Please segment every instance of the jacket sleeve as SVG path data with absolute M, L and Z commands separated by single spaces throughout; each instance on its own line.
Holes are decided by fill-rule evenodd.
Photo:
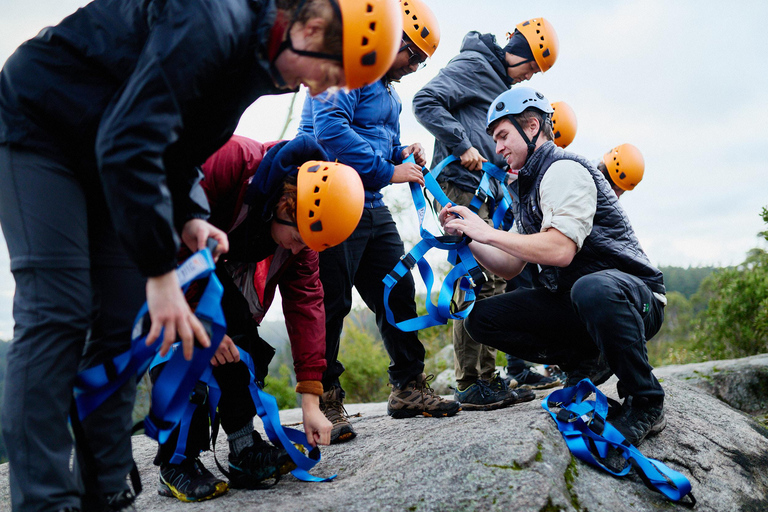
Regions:
M 453 156 L 460 157 L 472 144 L 463 125 L 453 116 L 452 111 L 464 104 L 478 101 L 485 104 L 486 100 L 478 93 L 479 87 L 472 84 L 483 84 L 486 80 L 483 75 L 493 71 L 483 62 L 479 59 L 464 58 L 452 60 L 414 96 L 412 103 L 414 115 L 419 123 L 423 126 L 440 142 L 451 149 Z
M 200 100 L 212 86 L 214 80 L 226 70 L 229 62 L 248 43 L 247 28 L 241 19 L 248 19 L 247 13 L 238 11 L 234 4 L 222 7 L 202 2 L 182 2 L 178 0 L 168 0 L 163 14 L 154 23 L 134 70 L 102 116 L 96 139 L 96 156 L 109 209 L 119 235 L 126 249 L 145 276 L 157 276 L 174 268 L 180 240 L 174 228 L 174 220 L 181 221 L 202 214 L 200 202 L 179 196 L 177 191 L 186 189 L 177 185 L 196 173 L 194 167 L 168 169 L 168 150 L 184 134 L 184 106 Z M 187 195 L 192 189 L 199 195 L 199 188 L 186 186 Z
M 320 381 L 326 368 L 325 351 L 325 312 L 323 302 L 323 290 L 319 277 L 319 258 L 317 253 L 305 247 L 295 258 L 280 278 L 279 285 L 286 325 L 290 341 L 297 381 Z
M 386 160 L 385 156 L 377 155 L 370 144 L 353 130 L 352 124 L 358 102 L 363 99 L 361 89 L 348 92 L 326 93 L 312 99 L 312 114 L 315 137 L 328 153 L 334 156 L 344 163 L 354 168 L 359 174 L 366 189 L 378 190 L 389 184 L 394 172 L 394 164 Z

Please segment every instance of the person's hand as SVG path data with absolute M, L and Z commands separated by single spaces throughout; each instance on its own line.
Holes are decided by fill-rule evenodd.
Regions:
M 214 367 L 228 363 L 234 363 L 240 361 L 240 353 L 237 347 L 233 341 L 228 335 L 225 335 L 210 362 Z
M 319 396 L 306 393 L 302 395 L 302 402 L 303 424 L 307 440 L 310 446 L 315 447 L 318 445 L 329 445 L 331 436 L 332 424 L 319 408 Z
M 443 217 L 442 223 L 446 233 L 460 235 L 465 235 L 469 237 L 473 240 L 482 243 L 487 243 L 489 239 L 488 235 L 495 229 L 488 224 L 476 214 L 464 206 L 447 206 L 441 213 Z
M 194 252 L 205 248 L 208 238 L 212 238 L 218 242 L 218 244 L 213 254 L 214 261 L 217 261 L 219 256 L 224 253 L 228 252 L 229 246 L 228 239 L 226 233 L 204 220 L 200 219 L 191 219 L 184 224 L 181 237 L 186 246 Z
M 200 320 L 194 315 L 183 294 L 175 270 L 159 276 L 151 277 L 147 280 L 146 289 L 147 302 L 151 323 L 150 331 L 146 339 L 146 346 L 152 345 L 159 337 L 162 330 L 163 336 L 160 355 L 165 356 L 175 341 L 177 334 L 181 338 L 185 360 L 191 360 L 195 338 L 204 347 L 210 347 L 210 340 Z
M 395 166 L 393 175 L 389 182 L 394 183 L 401 183 L 412 182 L 419 183 L 422 187 L 424 184 L 424 177 L 422 172 L 422 168 L 418 165 L 413 163 L 403 163 Z
M 450 203 L 447 203 L 438 214 L 438 219 L 446 234 L 449 235 L 458 235 L 457 231 L 452 229 L 446 228 L 446 222 L 450 219 L 456 216 L 456 214 L 450 212 L 448 207 L 454 206 Z
M 476 148 L 470 146 L 460 157 L 460 162 L 462 166 L 469 170 L 474 171 L 478 171 L 482 170 L 482 164 L 488 160 L 480 154 Z
M 420 143 L 415 143 L 403 149 L 402 154 L 402 158 L 405 159 L 410 155 L 413 154 L 415 163 L 422 167 L 426 165 L 425 151 Z

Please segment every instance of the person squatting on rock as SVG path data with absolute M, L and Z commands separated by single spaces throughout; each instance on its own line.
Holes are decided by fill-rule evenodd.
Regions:
M 447 65 L 414 96 L 413 109 L 415 117 L 435 138 L 433 167 L 450 155 L 461 159 L 448 165 L 437 178 L 442 189 L 453 203 L 468 207 L 480 184 L 483 163 L 489 161 L 500 168 L 506 167 L 503 158 L 494 152 L 493 141 L 486 135 L 486 109 L 496 97 L 514 85 L 530 79 L 534 74 L 548 71 L 557 59 L 559 48 L 557 36 L 551 24 L 543 18 L 536 18 L 519 23 L 503 49 L 497 44 L 494 35 L 472 31 L 465 36 L 459 54 L 449 61 Z M 474 342 L 464 329 L 464 320 L 454 320 L 452 333 L 456 382 L 455 399 L 461 402 L 463 410 L 491 410 L 534 398 L 534 393 L 522 390 L 512 391 L 496 372 L 496 351 L 493 347 Z M 488 279 L 477 294 L 478 300 L 504 293 L 506 281 L 484 269 Z M 543 382 L 555 381 L 531 371 L 523 373 L 528 367 L 521 361 L 521 368 L 516 368 L 514 378 L 522 385 L 537 387 Z M 477 213 L 492 226 L 487 203 L 483 204 Z M 505 186 L 492 180 L 494 187 Z M 463 297 L 459 297 L 458 304 L 463 303 Z
M 551 106 L 543 95 L 531 88 L 519 87 L 501 94 L 488 109 L 487 128 L 496 144 L 496 150 L 520 176 L 512 185 L 519 199 L 513 204 L 515 222 L 509 232 L 494 229 L 464 206 L 448 206 L 441 211 L 440 219 L 448 233 L 471 236 L 473 254 L 491 271 L 510 279 L 527 264 L 539 264 L 541 288 L 523 288 L 477 302 L 464 324 L 473 339 L 529 361 L 558 365 L 568 373 L 568 387 L 588 376 L 597 386 L 616 373 L 620 397 L 625 397 L 620 416 L 612 424 L 636 447 L 646 436 L 661 431 L 665 425 L 663 406 L 664 392 L 647 360 L 646 343 L 662 325 L 666 300 L 662 273 L 650 264 L 621 205 L 601 172 L 584 158 L 555 147 L 550 122 Z
M 230 250 L 217 266 L 217 273 L 225 288 L 222 304 L 227 323 L 227 334 L 212 361 L 213 373 L 221 391 L 217 414 L 229 441 L 229 463 L 227 474 L 232 488 L 258 488 L 264 480 L 295 468 L 286 451 L 263 440 L 254 430 L 253 421 L 256 411 L 248 387 L 252 379 L 238 349 L 248 352 L 256 367 L 256 379 L 262 387 L 274 349 L 258 335 L 258 326 L 269 308 L 278 286 L 292 351 L 297 382 L 296 391 L 302 395 L 303 424 L 310 446 L 329 444 L 332 425 L 320 411 L 321 379 L 325 367 L 325 318 L 317 252 L 341 242 L 353 231 L 362 213 L 364 192 L 360 179 L 354 170 L 341 164 L 325 162 L 326 154 L 311 137 L 301 135 L 294 140 L 267 145 L 239 136 L 234 137 L 202 165 L 204 177 L 202 184 L 211 206 L 211 222 L 228 233 Z M 200 452 L 209 446 L 208 394 L 204 384 L 200 382 L 193 401 L 197 406 L 185 436 L 185 447 L 178 446 L 179 428 L 175 430 L 168 442 L 160 445 L 155 463 L 160 466 L 160 494 L 186 501 L 201 501 L 221 495 L 227 490 L 227 484 L 210 473 L 198 458 Z M 184 459 L 173 463 L 174 452 L 182 452 Z M 150 370 L 153 377 L 160 374 L 163 364 Z
M 75 472 L 69 470 L 73 443 L 67 424 L 77 369 L 97 365 L 129 349 L 132 320 L 146 298 L 152 320 L 149 343 L 165 328 L 161 352 L 167 353 L 178 332 L 186 358 L 191 356 L 195 338 L 205 347 L 210 340 L 182 295 L 174 269 L 181 240 L 192 250 L 203 247 L 210 236 L 219 241 L 216 256 L 228 250 L 227 235 L 207 223 L 207 206 L 196 167 L 230 138 L 244 110 L 261 95 L 291 92 L 304 83 L 314 95 L 332 87 L 359 87 L 378 80 L 390 66 L 397 51 L 403 21 L 395 3 L 385 0 L 280 0 L 276 2 L 241 0 L 195 3 L 172 0 L 95 0 L 20 46 L 0 71 L 0 220 L 8 246 L 16 287 L 14 302 L 15 335 L 9 353 L 2 421 L 3 438 L 9 450 L 11 499 L 14 511 L 65 510 L 132 510 L 134 497 L 125 480 L 132 466 L 130 428 L 136 383 L 128 382 L 82 423 L 96 467 L 84 467 L 80 448 Z
M 421 167 L 426 163 L 422 146 L 418 143 L 401 146 L 399 118 L 401 103 L 392 83 L 416 71 L 435 50 L 439 41 L 439 30 L 435 16 L 421 0 L 410 0 L 400 4 L 410 12 L 402 14 L 411 20 L 405 24 L 399 53 L 383 80 L 349 93 L 326 94 L 306 99 L 298 132 L 314 136 L 332 159 L 337 160 L 358 170 L 365 187 L 365 207 L 361 221 L 351 236 L 344 243 L 320 253 L 320 276 L 325 292 L 327 369 L 323 377 L 322 407 L 334 426 L 332 442 L 346 441 L 356 436 L 343 407 L 344 392 L 338 380 L 345 368 L 339 360 L 340 338 L 344 319 L 351 309 L 353 286 L 357 289 L 368 307 L 375 313 L 377 324 L 390 359 L 389 380 L 393 388 L 388 401 L 388 413 L 396 419 L 418 415 L 450 416 L 459 411 L 459 403 L 442 399 L 429 387 L 424 371 L 425 349 L 415 332 L 403 332 L 386 320 L 383 278 L 391 271 L 404 253 L 404 246 L 388 207 L 384 204 L 381 189 L 390 183 L 423 182 Z M 415 292 L 413 278 L 409 273 L 393 289 L 390 304 L 396 319 L 417 317 L 414 297 Z M 401 163 L 412 153 L 417 163 Z

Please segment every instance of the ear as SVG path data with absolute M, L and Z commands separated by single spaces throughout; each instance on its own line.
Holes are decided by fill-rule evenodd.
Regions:
M 307 40 L 311 40 L 318 37 L 323 38 L 328 22 L 324 18 L 316 17 L 308 20 L 304 25 L 302 29 L 302 33 Z
M 535 117 L 530 117 L 526 124 L 525 130 L 530 140 L 539 130 L 540 125 L 539 120 Z

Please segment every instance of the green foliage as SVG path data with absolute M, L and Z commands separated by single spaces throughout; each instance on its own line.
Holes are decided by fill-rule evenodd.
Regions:
M 735 358 L 768 352 L 768 252 L 761 249 L 753 249 L 745 262 L 737 267 L 722 269 L 710 276 L 702 285 L 701 293 L 708 297 L 707 309 L 703 311 L 697 316 L 693 335 L 696 349 L 706 360 Z
M 431 373 L 436 375 L 448 368 L 449 363 L 446 361 L 437 357 L 438 353 L 446 346 L 452 343 L 452 321 L 445 325 L 440 325 L 420 330 L 418 334 L 420 340 L 424 346 L 426 355 L 425 360 L 425 369 L 427 373 Z M 426 305 L 426 297 L 421 295 L 416 297 L 417 313 L 420 316 L 427 314 Z M 432 300 L 437 302 L 437 293 Z
M 294 375 L 292 369 L 283 363 L 278 369 L 276 377 L 273 372 L 265 378 L 265 391 L 272 395 L 276 398 L 279 409 L 287 409 L 294 408 L 300 405 L 298 397 L 295 391 Z
M 665 286 L 668 292 L 677 292 L 690 299 L 694 293 L 698 290 L 702 281 L 714 271 L 716 267 L 690 267 L 686 268 L 669 266 L 659 268 L 664 275 Z
M 343 362 L 346 369 L 339 379 L 346 394 L 345 402 L 378 402 L 386 400 L 389 394 L 387 369 L 390 361 L 377 330 L 366 329 L 364 321 L 356 315 L 351 315 L 346 318 L 341 343 L 339 359 Z

